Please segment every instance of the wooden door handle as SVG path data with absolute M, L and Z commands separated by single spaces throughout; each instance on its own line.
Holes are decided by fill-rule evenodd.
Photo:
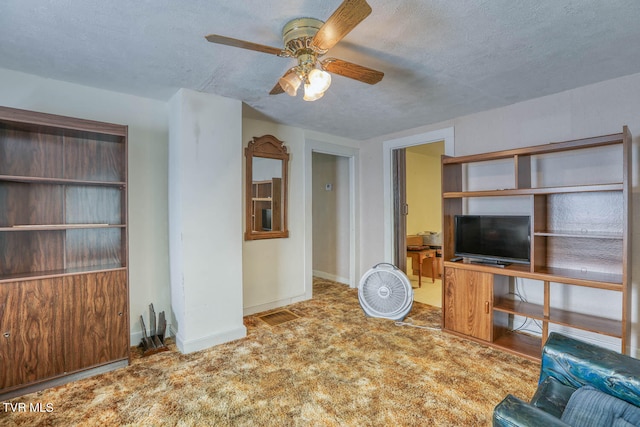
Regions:
M 489 315 L 490 307 L 489 301 L 485 301 L 485 313 Z

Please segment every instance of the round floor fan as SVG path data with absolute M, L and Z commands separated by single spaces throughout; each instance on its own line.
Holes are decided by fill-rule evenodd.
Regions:
M 388 263 L 379 263 L 364 274 L 361 279 L 358 288 L 358 296 L 361 307 L 367 316 L 372 317 L 376 317 L 399 321 L 404 319 L 411 310 L 413 302 L 413 290 L 409 278 L 399 269 L 393 265 Z

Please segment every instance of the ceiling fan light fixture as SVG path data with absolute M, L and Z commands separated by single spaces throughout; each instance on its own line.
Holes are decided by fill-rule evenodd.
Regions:
M 295 71 L 291 71 L 279 79 L 279 83 L 282 88 L 288 95 L 292 96 L 296 96 L 299 87 L 302 81 Z
M 306 101 L 314 101 L 319 99 L 323 97 L 324 93 L 324 91 L 316 91 L 312 84 L 306 83 L 304 86 L 304 95 L 303 99 Z
M 312 69 L 308 76 L 309 83 L 312 87 L 314 92 L 320 92 L 324 93 L 329 87 L 331 83 L 331 75 L 327 72 L 317 68 Z

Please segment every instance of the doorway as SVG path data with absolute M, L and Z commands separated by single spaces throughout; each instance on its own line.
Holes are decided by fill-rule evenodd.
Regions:
M 421 248 L 420 252 L 412 251 L 410 257 L 406 256 L 410 253 L 406 250 L 400 255 L 408 264 L 405 269 L 414 289 L 414 300 L 440 308 L 442 300 L 442 190 L 441 158 L 444 153 L 444 140 L 427 144 L 413 146 L 401 149 L 405 152 L 403 170 L 398 173 L 404 172 L 405 192 L 403 202 L 405 206 L 405 214 L 401 217 L 404 223 L 403 227 L 396 229 L 395 236 L 399 247 L 410 249 Z M 400 199 L 403 194 L 398 192 L 393 196 Z M 418 265 L 423 256 L 428 256 Z
M 304 256 L 305 295 L 301 298 L 310 300 L 313 296 L 314 252 L 314 240 L 313 235 L 314 224 L 313 205 L 314 193 L 328 193 L 325 184 L 330 183 L 321 181 L 321 189 L 315 189 L 313 183 L 313 159 L 316 154 L 323 154 L 339 158 L 342 171 L 345 164 L 347 169 L 346 178 L 344 172 L 341 172 L 340 184 L 341 190 L 348 192 L 348 224 L 347 231 L 340 238 L 348 241 L 347 249 L 348 253 L 342 251 L 341 262 L 348 260 L 348 273 L 346 277 L 340 273 L 339 280 L 351 287 L 358 286 L 359 268 L 359 248 L 356 243 L 359 238 L 359 224 L 357 220 L 359 213 L 359 170 L 358 166 L 359 158 L 359 152 L 358 148 L 343 146 L 309 139 L 305 141 L 304 182 L 305 203 L 304 210 L 305 225 L 304 230 L 305 237 Z M 335 191 L 337 186 L 333 185 L 331 191 Z M 345 217 L 341 216 L 341 222 L 345 221 Z M 342 207 L 340 212 L 344 212 Z
M 313 255 L 312 266 L 313 276 L 349 285 L 350 266 L 349 261 L 350 246 L 349 235 L 350 194 L 349 187 L 349 158 L 326 153 L 312 152 L 312 159 L 312 249 Z
M 442 222 L 441 195 L 441 154 L 453 155 L 453 127 L 441 130 L 385 142 L 383 153 L 386 167 L 383 171 L 385 178 L 385 250 L 389 259 L 396 265 L 401 266 L 405 264 L 404 270 L 412 281 L 416 300 L 441 307 L 441 238 Z M 422 275 L 419 274 L 420 269 L 407 259 L 407 236 L 411 236 L 411 243 L 427 247 L 436 258 L 423 261 Z M 401 191 L 403 179 L 405 192 Z M 417 286 L 420 281 L 422 286 Z

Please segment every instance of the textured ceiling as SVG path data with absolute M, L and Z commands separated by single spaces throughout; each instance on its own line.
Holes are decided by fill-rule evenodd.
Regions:
M 331 87 L 322 99 L 310 103 L 284 94 L 273 96 L 267 94 L 294 61 L 272 55 L 209 43 L 203 36 L 213 33 L 280 48 L 282 26 L 292 18 L 306 16 L 326 20 L 342 0 L 225 1 L 221 0 L 1 0 L 0 5 L 0 67 L 90 86 L 166 100 L 181 87 L 241 100 L 251 108 L 251 114 L 294 126 L 357 139 L 366 139 L 601 81 L 640 72 L 640 0 L 414 0 L 398 1 L 368 0 L 374 12 L 327 54 L 385 72 L 383 81 L 373 86 L 335 75 Z

